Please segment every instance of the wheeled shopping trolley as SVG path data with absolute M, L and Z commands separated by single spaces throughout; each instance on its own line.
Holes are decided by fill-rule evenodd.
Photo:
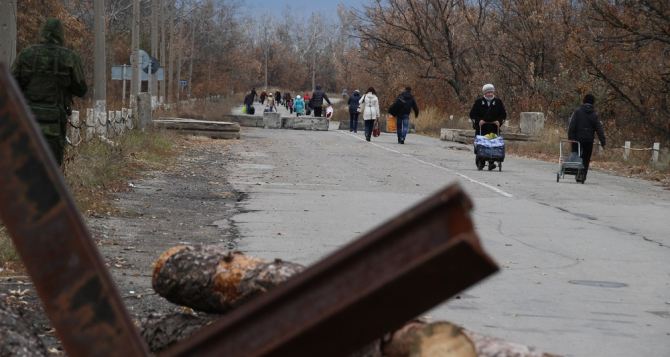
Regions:
M 500 172 L 502 169 L 502 163 L 505 158 L 505 146 L 503 138 L 500 133 L 499 127 L 497 127 L 497 137 L 493 139 L 489 139 L 481 135 L 482 131 L 480 124 L 479 135 L 475 135 L 474 150 L 476 156 L 475 161 L 478 170 L 482 170 L 488 161 L 494 161 L 497 165 Z
M 559 144 L 559 169 L 556 175 L 556 181 L 559 182 L 561 178 L 565 178 L 565 175 L 574 175 L 577 182 L 581 182 L 583 185 L 584 181 L 579 180 L 585 168 L 581 156 L 581 146 L 578 141 L 572 140 L 562 139 Z M 577 152 L 570 150 L 570 155 L 568 156 L 564 155 L 563 147 L 566 143 L 570 145 L 577 144 Z

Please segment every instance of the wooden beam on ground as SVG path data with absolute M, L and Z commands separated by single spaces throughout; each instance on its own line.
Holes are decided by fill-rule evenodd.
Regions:
M 475 131 L 470 129 L 452 129 L 445 128 L 441 129 L 440 138 L 443 141 L 452 141 L 467 144 L 472 144 L 474 140 Z M 502 134 L 503 138 L 507 141 L 534 141 L 538 140 L 537 137 L 531 136 L 526 134 L 516 133 L 503 132 Z
M 157 128 L 161 128 L 169 130 L 175 130 L 184 135 L 193 135 L 206 136 L 218 139 L 240 139 L 240 125 L 236 123 L 216 121 L 211 121 L 181 118 L 162 118 L 153 121 L 153 125 Z

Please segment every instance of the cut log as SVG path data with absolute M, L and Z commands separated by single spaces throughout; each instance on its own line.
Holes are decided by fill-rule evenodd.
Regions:
M 2 303 L 0 306 L 0 356 L 17 356 L 21 357 L 40 356 L 47 356 L 48 353 L 42 341 L 38 335 L 37 329 L 32 325 L 18 312 L 9 306 Z
M 414 321 L 407 324 L 402 328 L 393 333 L 389 342 L 383 346 L 382 351 L 384 356 L 389 357 L 428 357 L 432 356 L 451 357 L 478 357 L 474 344 L 463 332 L 462 328 L 447 322 L 437 322 L 428 324 L 418 321 Z
M 155 263 L 152 282 L 154 290 L 161 296 L 176 304 L 187 306 L 199 311 L 214 313 L 224 313 L 253 297 L 287 280 L 292 276 L 302 271 L 304 267 L 298 264 L 277 260 L 269 262 L 225 249 L 219 246 L 179 246 L 170 249 L 161 255 Z

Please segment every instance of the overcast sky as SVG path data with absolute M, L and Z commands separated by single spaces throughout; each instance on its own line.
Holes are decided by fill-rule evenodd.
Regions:
M 337 18 L 337 8 L 340 3 L 348 7 L 352 7 L 361 8 L 363 3 L 367 0 L 293 0 L 289 1 L 281 0 L 246 0 L 241 2 L 242 9 L 246 9 L 255 13 L 260 12 L 265 12 L 273 14 L 276 16 L 282 16 L 287 6 L 291 8 L 291 13 L 295 13 L 297 16 L 304 17 L 309 15 L 314 12 L 320 13 L 329 18 L 331 13 L 333 18 Z

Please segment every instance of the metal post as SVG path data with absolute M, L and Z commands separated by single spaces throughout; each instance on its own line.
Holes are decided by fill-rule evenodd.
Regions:
M 631 146 L 631 142 L 629 141 L 625 141 L 623 157 L 624 160 L 627 161 L 629 157 Z
M 123 84 L 122 93 L 122 106 L 125 106 L 126 100 L 126 66 L 124 63 L 122 66 L 122 86 Z
M 652 153 L 652 164 L 655 165 L 657 164 L 659 156 L 660 148 L 660 143 L 656 142 L 653 144 Z

